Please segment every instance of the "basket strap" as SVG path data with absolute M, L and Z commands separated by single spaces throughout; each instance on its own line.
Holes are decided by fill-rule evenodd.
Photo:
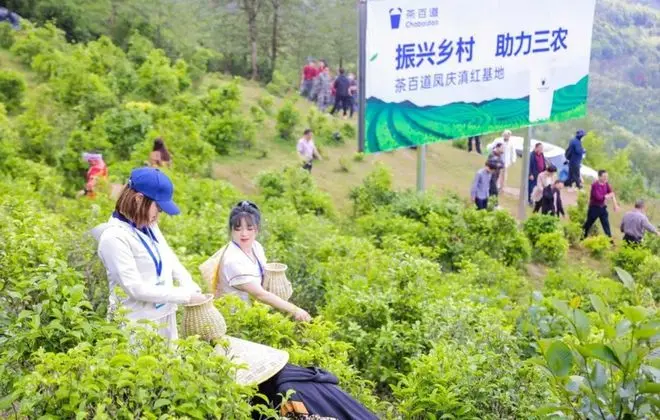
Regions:
M 220 291 L 218 290 L 219 282 L 221 275 L 221 271 L 222 269 L 224 256 L 228 248 L 227 244 L 223 249 L 219 260 L 218 261 L 218 265 L 214 271 L 214 275 L 212 281 L 212 290 L 216 298 L 220 296 Z

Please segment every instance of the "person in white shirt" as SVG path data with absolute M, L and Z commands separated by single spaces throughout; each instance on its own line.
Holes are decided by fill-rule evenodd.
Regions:
M 132 171 L 128 184 L 124 188 L 116 204 L 115 210 L 109 221 L 94 228 L 91 233 L 98 240 L 98 254 L 106 269 L 109 284 L 110 296 L 109 317 L 121 306 L 128 310 L 127 317 L 130 321 L 149 320 L 161 325 L 159 334 L 170 340 L 178 339 L 176 320 L 177 304 L 199 303 L 207 299 L 168 245 L 158 226 L 158 218 L 161 211 L 171 215 L 179 214 L 179 210 L 172 200 L 173 185 L 167 176 L 155 168 L 140 168 Z M 120 299 L 117 295 L 117 288 L 121 289 L 127 296 Z M 178 286 L 174 286 L 174 280 L 178 281 Z
M 498 180 L 498 189 L 501 191 L 507 183 L 508 177 L 508 168 L 516 162 L 517 158 L 515 148 L 510 140 L 512 132 L 510 130 L 506 130 L 502 133 L 503 143 L 503 154 L 502 159 L 504 163 L 504 166 L 500 173 L 500 176 Z
M 229 227 L 231 235 L 231 240 L 226 246 L 220 259 L 216 295 L 233 294 L 248 302 L 250 297 L 281 311 L 289 314 L 298 321 L 310 321 L 311 317 L 306 311 L 268 291 L 263 288 L 264 268 L 267 262 L 263 247 L 256 239 L 260 227 L 261 215 L 257 206 L 249 201 L 242 201 L 233 208 L 229 217 Z
M 299 141 L 297 145 L 297 151 L 298 155 L 303 162 L 303 168 L 311 173 L 312 167 L 312 161 L 316 158 L 322 161 L 322 157 L 315 146 L 311 129 L 305 129 L 303 136 Z

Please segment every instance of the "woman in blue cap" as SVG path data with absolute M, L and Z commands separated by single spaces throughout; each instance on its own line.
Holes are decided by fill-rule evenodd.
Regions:
M 120 306 L 128 310 L 127 318 L 132 321 L 145 320 L 153 321 L 160 325 L 159 334 L 170 340 L 178 339 L 176 320 L 177 304 L 199 303 L 207 299 L 168 245 L 157 224 L 160 211 L 173 216 L 181 212 L 172 200 L 173 186 L 168 177 L 157 169 L 151 168 L 140 168 L 132 171 L 130 178 L 117 201 L 114 212 L 109 221 L 93 229 L 92 234 L 98 241 L 98 253 L 106 269 L 109 283 L 110 297 L 109 316 Z M 115 291 L 119 287 L 127 294 L 125 298 L 119 299 Z M 178 280 L 178 286 L 174 286 L 174 280 Z

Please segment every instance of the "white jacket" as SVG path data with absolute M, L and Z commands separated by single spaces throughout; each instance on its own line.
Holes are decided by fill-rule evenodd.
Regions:
M 156 245 L 162 259 L 162 270 L 159 282 L 154 261 L 137 235 L 141 235 L 148 245 L 152 246 L 151 239 L 127 223 L 112 217 L 109 222 L 99 225 L 90 232 L 98 242 L 98 254 L 106 268 L 110 293 L 110 313 L 120 305 L 129 310 L 127 317 L 132 320 L 146 319 L 155 321 L 174 313 L 177 309 L 177 304 L 187 303 L 193 293 L 199 293 L 200 289 L 180 262 L 165 240 L 157 225 L 151 227 L 157 240 Z M 126 293 L 127 298 L 119 299 L 115 292 L 117 285 Z M 179 282 L 179 288 L 173 285 L 174 278 Z M 153 255 L 158 255 L 154 248 Z
M 516 152 L 515 148 L 510 140 L 507 142 L 502 140 L 504 152 L 503 157 L 503 161 L 506 169 L 512 165 L 516 162 L 517 158 Z

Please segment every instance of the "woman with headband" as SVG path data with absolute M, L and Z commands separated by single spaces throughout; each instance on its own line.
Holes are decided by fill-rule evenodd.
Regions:
M 263 247 L 256 239 L 261 223 L 261 214 L 257 206 L 249 201 L 242 201 L 233 208 L 229 217 L 229 230 L 231 241 L 222 249 L 219 263 L 212 273 L 203 273 L 208 282 L 210 275 L 215 281 L 211 281 L 214 295 L 233 294 L 238 296 L 243 300 L 249 303 L 249 297 L 289 314 L 297 321 L 310 321 L 311 317 L 306 311 L 268 291 L 262 287 L 265 266 L 267 261 Z

